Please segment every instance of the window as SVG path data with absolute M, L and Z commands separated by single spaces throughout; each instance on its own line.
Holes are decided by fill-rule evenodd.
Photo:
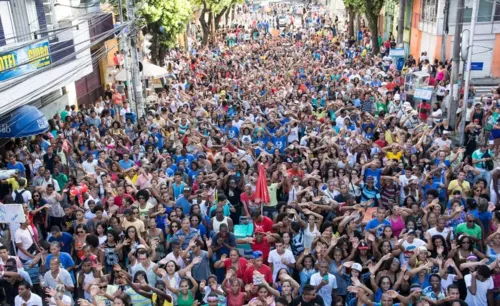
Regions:
M 6 1 L 0 1 L 0 16 L 2 24 L 6 42 L 7 45 L 11 43 L 15 43 L 16 41 L 15 37 L 16 35 L 15 30 L 15 26 L 12 17 L 10 2 Z
M 495 21 L 500 21 L 500 2 L 496 2 L 495 7 L 495 11 L 493 19 Z
M 407 0 L 406 2 L 405 17 L 404 24 L 406 29 L 410 29 L 411 28 L 412 14 L 413 0 Z
M 493 9 L 494 0 L 480 0 L 477 12 L 477 17 L 476 21 L 479 22 L 491 22 L 492 19 Z M 465 9 L 464 12 L 464 23 L 468 23 L 471 22 L 472 10 L 472 1 L 470 1 L 470 7 Z M 495 10 L 495 15 L 497 15 L 496 12 L 498 10 Z M 496 4 L 498 8 L 498 6 L 500 4 Z
M 434 22 L 436 21 L 437 11 L 437 0 L 422 0 L 422 11 L 421 20 L 423 21 Z

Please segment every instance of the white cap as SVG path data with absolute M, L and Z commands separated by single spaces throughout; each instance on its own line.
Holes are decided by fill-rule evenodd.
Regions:
M 386 86 L 387 84 L 387 82 L 383 82 L 382 81 L 381 86 Z
M 351 269 L 356 270 L 360 272 L 362 271 L 362 267 L 361 264 L 357 263 L 353 263 L 351 267 Z
M 401 100 L 400 94 L 395 94 L 394 96 L 394 100 Z
M 419 113 L 415 110 L 414 109 L 411 113 L 412 117 L 414 115 L 416 115 Z
M 407 102 L 407 101 L 403 103 L 403 106 L 406 107 L 412 107 L 410 102 Z
M 443 134 L 451 134 L 451 132 L 447 130 L 445 130 L 444 129 Z

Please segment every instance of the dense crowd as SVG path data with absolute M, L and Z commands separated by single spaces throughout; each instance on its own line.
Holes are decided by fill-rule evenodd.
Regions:
M 4 304 L 20 306 L 43 305 L 188 306 L 199 305 L 222 306 L 441 305 L 500 306 L 500 237 L 499 186 L 500 168 L 495 168 L 500 90 L 474 104 L 467 100 L 465 143 L 462 147 L 451 140 L 458 132 L 446 121 L 449 104 L 449 63 L 431 63 L 425 53 L 419 60 L 409 57 L 400 72 L 390 57 L 371 54 L 371 34 L 364 28 L 356 39 L 345 34 L 343 24 L 318 10 L 306 12 L 299 27 L 289 24 L 276 36 L 271 31 L 279 26 L 278 14 L 291 14 L 287 7 L 279 7 L 267 14 L 269 22 L 261 22 L 247 6 L 238 11 L 249 23 L 223 30 L 215 46 L 184 51 L 172 50 L 167 56 L 169 73 L 165 87 L 143 117 L 137 119 L 127 100 L 125 85 L 120 82 L 107 87 L 104 96 L 86 108 L 68 107 L 51 119 L 48 133 L 31 138 L 16 139 L 5 145 L 4 166 L 16 172 L 2 181 L 3 205 L 23 204 L 27 222 L 3 224 L 0 233 L 0 299 Z M 436 93 L 433 101 L 410 100 L 404 90 L 404 74 L 417 71 L 428 72 Z M 393 42 L 379 42 L 385 55 Z

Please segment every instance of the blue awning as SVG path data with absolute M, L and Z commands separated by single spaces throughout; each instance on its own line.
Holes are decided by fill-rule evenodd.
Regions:
M 18 138 L 31 136 L 43 133 L 47 131 L 49 127 L 48 122 L 43 113 L 39 111 L 36 107 L 29 105 L 25 105 L 5 116 L 0 119 L 0 138 Z

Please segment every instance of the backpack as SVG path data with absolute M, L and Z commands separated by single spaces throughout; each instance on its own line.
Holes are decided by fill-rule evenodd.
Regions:
M 15 194 L 14 203 L 20 204 L 24 204 L 25 203 L 24 198 L 22 195 L 26 190 L 24 190 L 20 191 L 20 192 L 16 190 L 17 191 L 14 191 Z

